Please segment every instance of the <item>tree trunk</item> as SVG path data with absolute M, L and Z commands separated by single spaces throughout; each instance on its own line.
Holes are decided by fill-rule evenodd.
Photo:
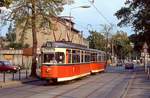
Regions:
M 31 72 L 30 76 L 33 77 L 37 77 L 36 71 L 37 63 L 36 58 L 37 54 L 36 56 L 37 52 L 37 43 L 36 30 L 36 14 L 35 9 L 36 11 L 35 6 L 35 0 L 31 0 L 32 4 L 32 33 L 33 41 L 32 54 L 32 61 Z

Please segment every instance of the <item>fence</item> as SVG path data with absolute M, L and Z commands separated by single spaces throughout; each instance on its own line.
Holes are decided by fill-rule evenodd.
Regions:
M 16 72 L 5 72 L 7 71 L 0 72 L 0 82 L 3 82 L 15 80 L 27 79 L 29 76 L 30 70 L 28 69 L 21 69 L 23 70 L 19 70 L 15 73 Z

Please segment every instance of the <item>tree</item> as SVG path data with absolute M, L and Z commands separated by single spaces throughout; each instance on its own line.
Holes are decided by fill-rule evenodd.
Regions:
M 5 7 L 3 6 L 7 7 L 11 4 L 12 0 L 1 0 L 0 3 L 0 7 Z
M 89 47 L 93 49 L 105 50 L 105 45 L 106 41 L 104 35 L 103 35 L 100 33 L 96 31 L 90 31 L 90 34 L 87 39 L 89 42 Z
M 1 9 L 2 11 L 1 7 L 8 7 L 12 2 L 12 0 L 0 0 L 0 12 L 1 14 Z
M 127 2 L 125 2 L 126 6 L 121 8 L 121 9 L 116 12 L 115 14 L 120 21 L 118 24 L 118 25 L 122 27 L 123 26 L 131 25 L 134 30 L 137 34 L 137 35 L 141 36 L 142 39 L 139 39 L 139 42 L 143 42 L 144 44 L 145 40 L 148 44 L 149 46 L 150 44 L 150 12 L 149 14 L 150 10 L 150 0 L 127 0 Z
M 141 56 L 140 52 L 141 54 L 141 50 L 144 50 L 142 48 L 144 44 L 144 39 L 142 35 L 140 34 L 133 34 L 129 36 L 130 43 L 131 41 L 134 45 L 134 50 L 135 56 L 139 58 Z
M 7 41 L 12 42 L 14 42 L 16 39 L 16 32 L 15 34 L 13 27 L 12 29 L 12 25 L 10 25 L 8 29 L 8 33 L 6 33 L 6 37 Z
M 102 23 L 101 27 L 102 25 L 102 31 L 104 35 L 106 40 L 105 48 L 106 54 L 108 52 L 110 47 L 109 46 L 110 42 L 109 44 L 109 39 L 112 39 L 110 37 L 112 34 L 111 30 L 113 29 L 113 25 L 112 24 L 108 25 L 105 24 L 104 26 Z
M 36 33 L 39 27 L 37 26 L 42 26 L 38 24 L 40 23 L 43 24 L 43 20 L 45 24 L 49 24 L 50 27 L 51 23 L 50 16 L 52 15 L 56 16 L 57 15 L 61 12 L 63 11 L 63 5 L 66 4 L 66 0 L 13 0 L 11 8 L 12 11 L 11 12 L 6 20 L 16 21 L 14 22 L 16 27 L 22 29 L 23 35 L 27 30 L 28 29 L 32 29 L 33 46 L 32 49 L 32 60 L 31 75 L 29 75 L 33 77 L 37 76 L 36 71 L 36 67 L 37 63 L 36 59 L 37 47 L 37 42 Z M 40 20 L 38 19 L 39 17 L 41 18 Z
M 119 59 L 125 59 L 127 56 L 128 58 L 132 50 L 132 47 L 130 45 L 130 41 L 127 35 L 128 34 L 122 31 L 117 31 L 117 33 L 116 34 L 112 36 L 111 43 L 112 41 L 114 51 L 115 53 L 113 54 L 116 54 Z
M 9 49 L 11 48 L 16 49 L 28 48 L 29 46 L 29 44 L 24 44 L 20 42 L 18 42 L 20 43 L 16 42 L 16 34 L 14 30 L 14 29 L 10 23 L 10 25 L 8 29 L 8 33 L 6 33 L 6 40 L 8 43 L 9 44 L 3 47 Z

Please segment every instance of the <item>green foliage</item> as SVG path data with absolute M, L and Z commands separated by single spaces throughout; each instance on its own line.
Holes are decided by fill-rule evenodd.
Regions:
M 28 48 L 29 46 L 29 44 L 22 45 L 24 44 L 22 43 L 18 43 L 13 42 L 9 43 L 6 47 L 5 45 L 5 48 L 10 49 L 11 48 L 15 49 L 19 49 Z
M 89 47 L 93 49 L 105 50 L 103 49 L 105 49 L 105 45 L 106 41 L 103 35 L 100 33 L 96 31 L 90 31 L 90 37 L 89 35 L 87 39 L 89 42 Z
M 7 33 L 6 36 L 7 41 L 12 42 L 14 42 L 16 39 L 16 34 L 14 33 Z
M 12 3 L 12 0 L 0 0 L 0 7 L 4 6 L 7 7 Z
M 123 31 L 118 31 L 117 34 L 113 35 L 112 38 L 112 42 L 115 54 L 116 54 L 118 58 L 123 59 L 127 57 L 129 57 L 130 54 L 132 50 L 132 47 L 130 45 L 130 41 L 126 33 L 122 32 Z
M 127 6 L 123 7 L 115 13 L 115 14 L 120 21 L 118 24 L 120 26 L 124 26 L 131 25 L 132 27 L 137 33 L 138 39 L 140 35 L 140 39 L 137 41 L 141 42 L 145 42 L 145 40 L 148 44 L 149 46 L 150 44 L 150 0 L 130 0 L 130 1 L 125 3 L 126 5 Z
M 138 58 L 142 55 L 140 54 L 143 49 L 142 48 L 144 44 L 144 38 L 141 37 L 144 37 L 139 34 L 133 34 L 129 36 L 129 40 L 133 43 L 134 43 L 134 51 L 137 58 L 138 56 Z
M 6 37 L 7 41 L 11 42 L 9 43 L 15 42 L 16 38 L 16 33 L 14 33 L 14 28 L 13 30 L 12 25 L 11 23 L 8 29 L 8 33 L 6 33 Z

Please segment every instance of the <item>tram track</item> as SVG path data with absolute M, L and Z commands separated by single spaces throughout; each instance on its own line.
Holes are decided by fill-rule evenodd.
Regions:
M 131 78 L 128 82 L 127 86 L 126 86 L 125 90 L 120 98 L 126 98 L 127 95 L 129 90 L 131 87 L 135 79 L 136 73 L 134 73 Z
M 113 84 L 112 82 L 113 86 L 108 89 L 107 92 L 106 92 L 100 97 L 103 98 L 126 98 L 127 93 L 133 82 L 134 77 L 134 73 L 132 76 L 125 75 L 128 76 L 121 79 L 118 79 L 118 82 L 117 79 L 115 83 L 115 80 Z
M 30 91 L 34 94 L 26 96 L 23 97 L 23 96 L 20 98 L 28 98 L 32 97 L 31 98 L 37 95 L 40 95 L 47 94 L 53 97 L 49 97 L 52 98 L 65 97 L 67 94 L 78 91 L 78 90 L 82 90 L 79 88 L 85 88 L 87 84 L 90 85 L 89 87 L 93 85 L 96 85 L 92 83 L 100 84 L 100 88 L 98 85 L 98 88 L 92 90 L 92 92 L 91 92 L 86 96 L 85 94 L 85 97 L 79 97 L 82 98 L 88 98 L 89 95 L 94 92 L 101 88 L 106 87 L 104 86 L 111 83 L 111 84 L 112 84 L 118 81 L 123 77 L 122 74 L 115 75 L 113 74 L 106 73 L 104 74 L 97 74 L 93 76 L 89 76 L 82 79 L 78 81 L 79 80 L 73 80 L 73 83 L 72 81 L 66 84 L 67 83 L 61 83 L 57 85 L 52 85 L 52 84 L 49 86 L 43 87 L 44 84 L 42 82 L 37 85 L 37 86 L 34 84 L 29 84 L 32 86 L 26 87 L 28 85 L 25 85 L 20 88 L 15 88 L 16 92 L 17 91 L 23 90 L 21 92 L 24 90 L 28 91 L 29 93 Z M 114 82 L 112 83 L 110 82 Z
M 121 79 L 123 78 L 122 77 L 118 79 L 113 78 L 111 81 L 104 83 L 104 84 L 93 91 L 83 98 L 88 98 L 89 97 L 94 93 L 99 90 L 104 88 L 107 84 L 112 84 L 120 80 Z M 113 88 L 117 86 L 119 84 L 116 84 Z M 121 83 L 123 81 L 122 79 L 119 83 Z M 112 88 L 112 90 L 113 90 L 113 89 Z M 107 97 L 106 96 L 106 98 L 107 98 Z
M 40 84 L 40 88 L 38 85 L 38 87 L 34 85 L 30 87 L 28 87 L 29 90 L 28 91 L 32 90 L 31 92 L 38 93 L 38 94 L 42 94 L 44 92 L 48 92 L 59 89 L 60 88 L 62 87 L 60 86 L 70 85 L 68 84 L 75 85 L 73 84 L 77 83 L 81 81 L 74 80 L 72 81 L 74 82 L 70 81 L 66 84 L 62 83 L 56 85 L 52 84 L 46 85 L 47 87 L 48 85 L 48 89 L 44 90 L 42 90 L 42 92 L 33 91 L 32 88 L 33 90 L 33 88 L 36 89 L 41 88 L 42 85 L 44 85 L 46 84 Z M 22 91 L 18 88 L 22 88 L 27 86 L 25 85 L 21 85 L 23 86 L 15 87 L 15 89 L 19 89 L 19 91 Z M 106 77 L 106 74 L 101 74 L 102 79 L 104 77 Z M 35 94 L 27 96 L 25 97 L 21 97 L 23 98 L 27 98 L 34 95 Z M 89 78 L 90 79 L 90 77 L 88 77 L 87 76 L 87 80 Z M 91 78 L 95 78 L 93 77 L 91 77 Z M 85 78 L 84 76 L 83 78 Z M 90 82 L 92 81 L 88 81 Z M 87 84 L 86 82 L 85 84 Z M 57 96 L 57 95 L 56 94 L 56 96 Z M 55 97 L 54 96 L 54 98 L 55 98 Z
M 95 80 L 89 81 L 87 82 L 74 88 L 70 89 L 59 94 L 54 96 L 54 97 L 51 98 L 57 98 L 66 94 L 75 90 L 77 90 L 77 89 L 86 85 L 89 83 L 92 83 L 96 81 L 98 79 L 93 79 Z M 93 92 L 97 90 L 98 89 L 99 89 L 103 86 L 104 86 L 109 83 L 116 80 L 116 78 L 112 78 L 112 79 L 106 82 L 104 82 L 104 84 L 95 90 Z M 117 77 L 121 76 L 121 74 L 117 75 L 119 76 L 115 76 Z M 83 98 L 87 98 L 90 94 L 87 96 Z
M 124 79 L 130 78 L 130 80 L 129 80 L 125 89 L 126 90 L 122 92 L 124 93 L 119 97 L 117 98 L 125 98 L 126 95 L 129 89 L 132 84 L 133 80 L 135 76 L 136 75 L 132 75 L 132 77 L 126 77 L 122 79 L 122 77 L 117 79 L 116 78 L 112 78 L 112 79 L 108 81 L 103 83 L 103 85 L 102 85 L 93 91 L 88 94 L 88 95 L 82 98 L 87 98 L 92 94 L 98 90 L 100 89 L 104 89 L 102 88 L 104 87 L 108 84 L 113 84 L 118 81 L 120 82 L 118 83 L 116 83 L 114 87 L 109 91 L 110 92 L 106 94 L 108 94 L 112 92 L 115 88 L 117 88 L 118 85 L 121 85 L 122 82 L 126 80 Z M 79 88 L 88 84 L 89 83 L 95 82 L 96 78 L 95 80 L 89 81 L 88 82 L 76 87 L 72 89 L 70 89 L 59 94 L 54 96 L 54 97 L 51 98 L 57 98 L 62 96 L 70 92 L 74 92 L 73 91 L 78 89 Z M 120 77 L 122 75 L 120 74 L 116 77 Z M 106 95 L 106 97 L 109 96 L 111 95 Z

